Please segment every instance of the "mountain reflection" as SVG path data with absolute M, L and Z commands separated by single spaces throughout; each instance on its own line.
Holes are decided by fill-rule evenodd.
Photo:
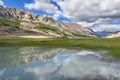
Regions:
M 56 54 L 60 54 L 63 53 L 61 54 L 73 53 L 77 52 L 77 50 L 67 49 L 62 48 L 58 48 L 42 47 L 0 47 L 0 57 L 1 55 L 0 60 L 0 69 L 10 67 L 15 67 L 25 65 L 30 64 L 37 61 L 45 60 L 53 58 Z

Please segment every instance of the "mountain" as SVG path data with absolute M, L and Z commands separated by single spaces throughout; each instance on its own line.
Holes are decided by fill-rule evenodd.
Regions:
M 99 31 L 95 32 L 95 36 L 96 35 L 100 37 L 104 37 L 114 34 L 116 32 L 107 31 L 103 30 L 105 31 Z
M 105 37 L 110 36 L 119 32 L 120 31 L 106 31 L 108 30 L 100 31 L 93 31 L 92 29 L 88 28 L 87 28 L 91 34 L 95 35 L 99 37 Z
M 19 10 L 21 9 L 11 8 L 0 6 L 0 36 L 8 36 L 12 35 L 16 36 L 21 35 L 19 36 L 29 35 L 46 36 L 63 37 L 93 37 L 95 36 L 91 34 L 88 29 L 84 28 L 82 25 L 73 23 L 68 23 L 64 22 L 58 23 L 54 18 L 50 17 L 43 16 L 39 16 L 27 11 Z
M 0 52 L 1 50 L 0 57 L 1 57 L 0 60 L 1 66 L 0 64 L 0 69 L 6 68 L 9 67 L 13 67 L 22 66 L 24 65 L 33 63 L 37 61 L 41 61 L 48 60 L 54 57 L 55 57 L 56 54 L 61 53 L 61 54 L 74 53 L 79 52 L 76 50 L 70 49 L 58 48 L 54 48 L 46 47 L 48 48 L 44 47 L 10 47 L 12 48 L 8 47 L 5 47 L 4 49 L 0 47 Z M 16 54 L 10 54 L 12 53 L 18 53 Z M 4 54 L 4 55 L 2 54 L 3 52 Z M 12 49 L 14 50 L 11 50 Z
M 106 37 L 108 38 L 120 38 L 120 32 L 116 32 L 118 33 L 115 33 L 109 36 Z

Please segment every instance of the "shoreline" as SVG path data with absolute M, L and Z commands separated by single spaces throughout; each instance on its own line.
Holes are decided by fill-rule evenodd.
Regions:
M 55 38 L 57 37 L 49 36 L 37 36 L 32 35 L 28 36 L 0 36 L 0 38 L 34 38 L 32 39 L 37 38 Z
M 119 57 L 120 59 L 120 39 L 118 38 L 114 38 L 110 39 L 106 38 L 78 38 L 80 39 L 76 38 L 53 38 L 52 36 L 52 38 L 40 36 L 40 37 L 37 36 L 36 38 L 31 36 L 22 36 L 22 38 L 19 37 L 19 36 L 16 38 L 9 37 L 3 38 L 5 37 L 0 38 L 0 46 L 46 46 L 61 47 L 66 47 L 70 48 L 70 47 L 83 49 L 96 50 L 104 50 L 109 52 L 109 54 L 114 55 L 112 56 Z

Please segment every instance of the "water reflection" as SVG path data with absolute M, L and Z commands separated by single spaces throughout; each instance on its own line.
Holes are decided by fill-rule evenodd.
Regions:
M 70 50 L 62 48 L 58 48 L 42 47 L 0 47 L 0 69 L 3 68 L 15 67 L 23 65 L 30 64 L 37 61 L 42 60 L 50 59 L 52 58 L 57 54 L 62 53 L 62 54 L 66 53 L 70 53 L 77 52 L 77 50 L 72 50 L 72 49 Z
M 3 57 L 0 57 L 0 64 L 1 68 L 0 73 L 0 80 L 120 80 L 120 65 L 119 61 L 116 61 L 107 56 L 106 55 L 104 51 L 100 51 L 96 52 L 84 50 L 76 50 L 60 48 L 39 47 L 23 47 L 21 48 L 19 47 L 14 49 L 12 48 L 10 49 L 8 48 L 5 50 L 2 49 L 2 52 L 4 52 L 4 55 L 3 55 L 0 50 L 0 55 Z M 14 50 L 15 51 L 11 51 L 11 49 Z

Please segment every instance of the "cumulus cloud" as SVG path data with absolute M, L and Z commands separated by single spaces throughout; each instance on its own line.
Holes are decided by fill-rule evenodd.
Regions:
M 62 12 L 58 11 L 57 10 L 53 16 L 56 20 L 62 15 Z
M 94 21 L 100 18 L 120 18 L 120 0 L 91 0 L 93 1 L 85 0 L 34 0 L 34 2 L 32 3 L 26 3 L 25 6 L 26 8 L 31 9 L 42 10 L 50 13 L 54 13 L 55 15 L 55 16 L 59 17 L 61 15 L 74 20 L 81 21 L 81 20 L 84 21 Z M 52 1 L 56 2 L 56 3 L 61 9 L 61 11 L 57 8 L 58 7 L 50 2 Z
M 76 20 L 86 20 L 91 21 L 95 20 L 99 18 L 120 18 L 120 7 L 119 3 L 120 5 L 120 0 L 91 0 L 93 1 L 85 0 L 63 0 L 65 1 L 61 0 L 58 0 L 57 3 L 61 8 L 63 11 L 63 15 L 66 17 Z
M 117 24 L 109 24 L 109 22 L 113 22 L 113 21 L 116 21 L 115 19 L 107 18 L 107 19 L 99 19 L 93 22 L 86 22 L 86 21 L 78 22 L 78 24 L 81 24 L 84 25 L 84 27 L 86 27 L 86 28 L 91 28 L 92 30 L 96 32 L 99 31 L 100 32 L 100 31 L 107 31 L 108 32 L 110 31 L 110 32 L 117 32 L 117 31 L 120 31 L 120 24 L 118 23 Z M 117 21 L 119 21 L 117 20 Z
M 94 78 L 98 78 L 108 80 L 112 80 L 116 77 L 118 79 L 120 79 L 120 73 L 119 68 L 120 70 L 119 63 L 114 63 L 110 64 L 109 62 L 105 61 L 102 60 L 103 56 L 101 56 L 105 53 L 103 52 L 105 51 L 101 52 L 96 53 L 98 52 L 86 51 L 82 51 L 74 54 L 70 54 L 58 55 L 52 60 L 50 61 L 45 61 L 44 64 L 38 66 L 34 66 L 26 68 L 25 71 L 25 72 L 35 74 L 30 77 L 34 76 L 38 79 L 36 80 L 54 80 L 52 79 L 59 80 L 80 80 L 87 79 L 87 77 L 91 80 L 96 79 Z M 105 59 L 109 57 L 107 55 L 107 57 Z M 95 65 L 97 66 L 94 66 Z
M 84 27 L 89 27 L 87 28 L 91 27 L 92 27 L 92 28 L 97 26 L 103 24 L 107 23 L 109 21 L 113 21 L 110 19 L 99 19 L 93 22 L 89 22 L 85 21 L 78 22 L 76 23 L 84 25 Z
M 25 3 L 25 8 L 32 9 L 45 11 L 49 13 L 55 13 L 57 11 L 57 7 L 55 5 L 51 4 L 51 0 L 34 0 L 34 2 L 32 3 Z
M 95 32 L 98 31 L 109 31 L 113 32 L 120 31 L 120 24 L 116 25 L 107 24 L 103 24 L 92 28 Z
M 0 70 L 0 76 L 2 76 L 6 70 L 7 69 L 2 69 L 4 70 Z
M 42 61 L 38 61 L 34 63 L 27 66 L 18 67 L 10 69 L 3 70 L 1 71 L 2 75 L 0 75 L 1 79 L 6 80 L 40 80 L 84 80 L 88 79 L 93 80 L 97 78 L 100 80 L 112 80 L 116 79 L 120 80 L 120 62 L 118 61 L 112 63 L 107 60 L 114 60 L 112 59 L 107 54 L 106 56 L 106 51 L 94 51 L 96 52 L 83 50 L 81 51 L 75 52 L 71 52 L 71 54 L 58 54 L 52 59 Z M 20 77 L 23 76 L 25 77 Z
M 4 5 L 3 1 L 1 0 L 0 1 L 0 5 Z

